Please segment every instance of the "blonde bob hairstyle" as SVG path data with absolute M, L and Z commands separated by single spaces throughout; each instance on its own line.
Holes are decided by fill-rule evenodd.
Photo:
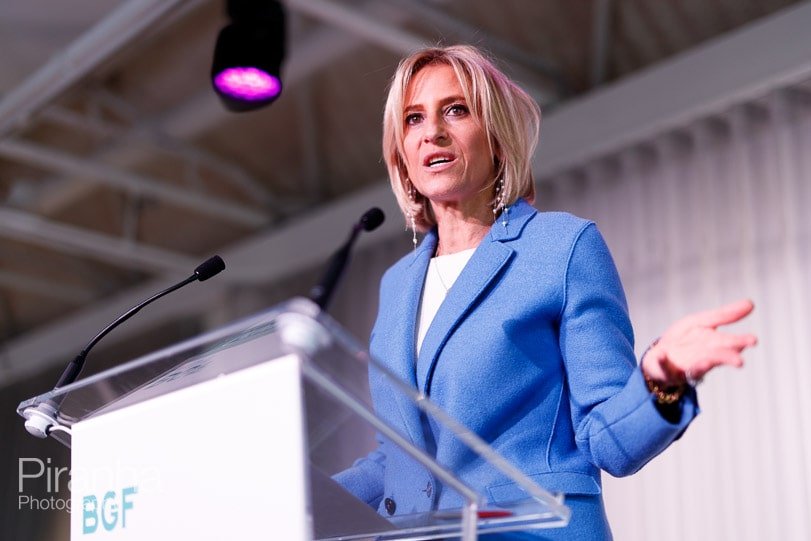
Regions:
M 495 184 L 497 179 L 504 178 L 504 204 L 510 206 L 520 197 L 534 203 L 534 181 L 531 170 L 531 158 L 537 145 L 541 118 L 540 108 L 532 98 L 499 70 L 487 56 L 475 47 L 464 45 L 430 48 L 415 52 L 401 61 L 392 80 L 384 110 L 383 133 L 383 153 L 393 190 L 404 216 L 413 215 L 416 229 L 423 233 L 436 225 L 436 219 L 429 201 L 415 190 L 409 198 L 410 183 L 404 157 L 405 100 L 410 83 L 417 73 L 426 66 L 445 65 L 452 67 L 463 90 L 465 100 L 473 116 L 483 126 L 496 169 L 496 174 L 492 181 L 494 206 L 496 201 Z

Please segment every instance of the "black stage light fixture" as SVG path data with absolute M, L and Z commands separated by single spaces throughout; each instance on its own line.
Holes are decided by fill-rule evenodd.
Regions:
M 264 106 L 275 100 L 282 91 L 280 69 L 285 53 L 285 15 L 283 7 L 277 0 L 228 0 L 226 6 L 231 23 L 222 29 L 218 36 L 214 52 L 211 77 L 213 87 L 227 109 L 237 112 L 250 111 Z

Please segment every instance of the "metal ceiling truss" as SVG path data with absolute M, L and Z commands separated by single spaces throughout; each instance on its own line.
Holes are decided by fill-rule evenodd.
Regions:
M 190 256 L 134 242 L 123 238 L 110 236 L 82 228 L 55 222 L 26 212 L 0 207 L 0 236 L 5 238 L 36 245 L 68 254 L 88 257 L 115 265 L 153 273 L 188 274 L 199 262 Z
M 554 103 L 569 93 L 569 85 L 562 73 L 557 67 L 534 55 L 529 54 L 507 42 L 482 31 L 482 29 L 471 25 L 421 0 L 386 0 L 392 4 L 397 6 L 412 16 L 427 21 L 459 40 L 463 42 L 477 43 L 500 59 L 512 69 L 514 77 L 535 90 L 536 99 L 543 105 Z M 551 80 L 553 84 L 543 84 L 538 81 L 539 76 Z
M 83 288 L 76 286 L 65 286 L 57 284 L 50 280 L 36 278 L 29 275 L 0 269 L 0 286 L 6 287 L 16 291 L 24 292 L 76 305 L 81 305 L 91 301 L 96 297 L 95 292 L 88 288 Z
M 0 139 L 6 138 L 13 130 L 25 125 L 30 118 L 74 84 L 81 80 L 123 47 L 148 30 L 152 30 L 161 23 L 166 23 L 173 16 L 195 8 L 202 0 L 129 0 L 116 9 L 22 83 L 0 101 Z
M 259 228 L 271 222 L 268 213 L 247 206 L 225 201 L 215 197 L 184 189 L 157 179 L 123 170 L 91 159 L 82 158 L 35 143 L 21 141 L 8 140 L 0 142 L 0 155 L 7 159 L 28 164 L 33 167 L 76 176 L 86 181 L 109 186 L 137 195 L 150 197 L 211 216 L 220 220 L 252 228 Z
M 149 146 L 150 150 L 182 160 L 195 169 L 203 167 L 219 175 L 222 181 L 231 184 L 264 208 L 275 209 L 283 206 L 268 189 L 238 166 L 224 159 L 196 147 L 184 141 L 170 136 L 153 127 L 142 125 L 127 127 L 57 106 L 50 106 L 39 115 L 45 120 L 62 126 L 113 139 L 119 144 L 128 144 L 134 141 L 143 146 Z
M 594 12 L 592 32 L 592 50 L 591 83 L 592 87 L 600 86 L 605 80 L 608 74 L 612 25 L 612 14 L 613 0 L 596 0 L 594 7 Z

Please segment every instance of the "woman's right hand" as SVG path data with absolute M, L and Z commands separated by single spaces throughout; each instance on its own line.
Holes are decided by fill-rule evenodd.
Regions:
M 757 338 L 753 333 L 737 334 L 725 333 L 716 329 L 720 326 L 736 322 L 744 318 L 753 310 L 754 306 L 751 300 L 744 299 L 720 307 L 687 315 L 673 323 L 647 352 L 642 360 L 642 370 L 646 377 L 667 386 L 677 386 L 686 383 L 693 385 L 700 380 L 709 372 L 719 366 L 728 366 L 739 367 L 743 366 L 742 351 L 757 344 Z

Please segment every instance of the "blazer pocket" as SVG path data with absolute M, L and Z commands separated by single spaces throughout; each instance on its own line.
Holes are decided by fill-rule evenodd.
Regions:
M 587 474 L 571 472 L 547 472 L 527 476 L 542 488 L 551 493 L 577 494 L 596 495 L 601 493 L 601 487 L 595 479 Z M 528 494 L 524 489 L 512 481 L 511 483 L 492 485 L 487 488 L 488 497 L 490 502 L 494 503 L 515 501 L 528 498 Z

